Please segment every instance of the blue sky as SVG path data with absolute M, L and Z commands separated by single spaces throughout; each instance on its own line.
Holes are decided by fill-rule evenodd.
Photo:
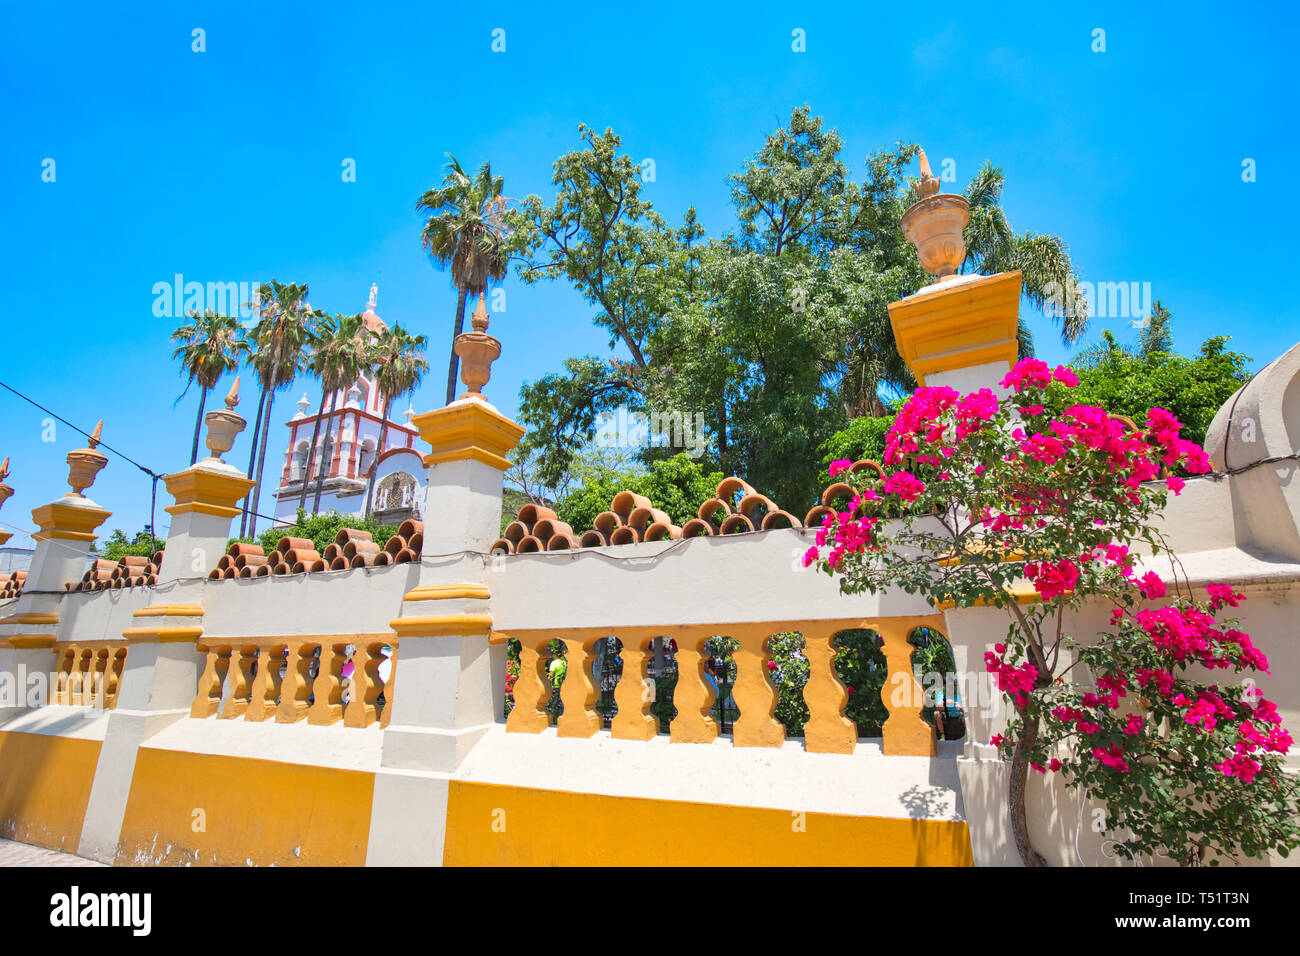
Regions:
M 671 3 L 554 11 L 538 4 L 410 5 L 198 3 L 18 5 L 0 8 L 0 57 L 5 133 L 0 155 L 0 253 L 9 308 L 3 325 L 0 378 L 86 429 L 104 417 L 106 442 L 163 474 L 186 466 L 198 392 L 172 407 L 183 384 L 169 358 L 172 319 L 153 316 L 155 282 L 278 280 L 308 282 L 314 307 L 359 312 L 371 281 L 379 283 L 379 314 L 430 336 L 432 372 L 413 403 L 420 412 L 441 403 L 455 292 L 419 248 L 414 199 L 439 180 L 447 151 L 470 167 L 489 157 L 511 196 L 551 195 L 551 162 L 578 144 L 577 123 L 614 128 L 633 157 L 655 159 L 657 178 L 643 193 L 673 220 L 693 203 L 710 235 L 733 225 L 726 179 L 799 104 L 807 103 L 844 137 L 844 160 L 859 178 L 868 152 L 902 139 L 920 141 L 934 161 L 954 159 L 959 188 L 985 159 L 1006 170 L 1005 208 L 1014 228 L 1063 236 L 1085 281 L 1144 281 L 1174 313 L 1176 346 L 1187 351 L 1221 331 L 1261 366 L 1300 339 L 1299 311 L 1286 283 L 1297 203 L 1281 176 L 1297 154 L 1294 64 L 1298 14 L 1282 5 L 1186 5 L 1153 12 L 1127 2 L 1082 11 L 1039 4 L 845 10 L 846 5 L 746 4 L 742 15 Z M 585 303 L 564 284 L 524 287 L 512 278 L 491 329 L 505 344 L 486 393 L 507 414 L 516 410 L 519 385 L 558 368 L 567 355 L 608 351 Z M 61 425 L 50 442 L 40 413 L 0 389 L 0 456 L 11 454 L 15 494 L 0 514 L 7 530 L 31 529 L 30 511 L 65 491 L 65 454 L 85 442 Z M 127 463 L 113 458 L 90 495 L 115 513 L 105 526 L 135 531 L 148 520 L 150 481 Z M 277 398 L 270 447 L 282 449 L 294 401 L 314 388 L 305 379 Z M 1040 355 L 1067 358 L 1046 319 L 1033 317 Z M 1128 319 L 1095 321 L 1089 337 L 1108 327 L 1128 339 Z M 230 457 L 246 464 L 251 423 Z M 795 28 L 806 32 L 806 53 L 790 49 Z M 1245 158 L 1256 161 L 1256 182 L 1241 181 Z M 191 51 L 195 28 L 205 30 L 206 52 Z M 496 28 L 505 29 L 505 53 L 490 50 Z M 255 392 L 248 388 L 240 411 L 255 415 Z M 41 181 L 46 158 L 55 160 L 55 182 Z M 355 183 L 340 176 L 347 158 L 356 162 Z M 1097 28 L 1105 30 L 1105 53 L 1091 50 Z

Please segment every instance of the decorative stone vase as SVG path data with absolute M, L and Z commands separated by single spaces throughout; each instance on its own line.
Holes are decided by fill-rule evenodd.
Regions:
M 69 484 L 74 494 L 82 497 L 84 489 L 92 485 L 99 471 L 103 469 L 107 462 L 107 456 L 91 448 L 86 448 L 73 451 L 67 455 L 66 460 L 69 467 Z
M 233 411 L 226 409 L 219 409 L 208 412 L 204 418 L 207 430 L 206 437 L 206 445 L 213 457 L 218 459 L 232 447 L 236 436 L 246 425 L 245 419 Z
M 907 239 L 916 246 L 921 264 L 927 273 L 941 280 L 956 274 L 965 257 L 963 230 L 969 219 L 969 204 L 964 197 L 953 194 L 937 194 L 921 200 L 910 207 L 902 216 L 901 225 Z
M 501 343 L 495 338 L 483 332 L 461 333 L 455 341 L 455 351 L 462 361 L 461 378 L 470 391 L 466 394 L 481 394 L 482 387 L 489 381 L 491 363 L 501 354 Z

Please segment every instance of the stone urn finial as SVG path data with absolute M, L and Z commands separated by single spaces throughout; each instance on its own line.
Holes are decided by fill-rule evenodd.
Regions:
M 237 376 L 225 400 L 226 408 L 214 410 L 207 413 L 204 418 L 207 429 L 205 443 L 211 454 L 208 460 L 222 461 L 221 456 L 232 447 L 236 436 L 246 425 L 246 420 L 234 411 L 239 401 L 239 377 Z
M 901 223 L 905 236 L 916 247 L 923 269 L 940 283 L 956 275 L 966 255 L 962 232 L 969 219 L 969 202 L 960 195 L 939 193 L 939 180 L 933 176 L 925 153 L 922 149 L 919 156 L 921 179 L 918 191 L 921 198 L 903 213 Z
M 84 490 L 92 485 L 97 475 L 107 464 L 107 457 L 96 449 L 102 438 L 103 421 L 100 419 L 88 440 L 87 447 L 70 452 L 65 459 L 70 468 L 68 482 L 74 495 L 84 498 Z
M 12 495 L 14 490 L 5 481 L 9 474 L 10 459 L 7 455 L 2 464 L 0 464 L 0 507 Z
M 489 322 L 484 295 L 480 294 L 471 322 L 474 331 L 460 334 L 455 340 L 454 351 L 462 361 L 461 378 L 469 390 L 460 398 L 481 397 L 481 388 L 489 381 L 491 364 L 501 354 L 501 342 L 487 333 Z

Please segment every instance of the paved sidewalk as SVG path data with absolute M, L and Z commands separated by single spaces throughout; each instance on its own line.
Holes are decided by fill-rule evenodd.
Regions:
M 0 839 L 0 867 L 102 867 L 104 864 L 74 855 L 46 849 L 4 839 Z

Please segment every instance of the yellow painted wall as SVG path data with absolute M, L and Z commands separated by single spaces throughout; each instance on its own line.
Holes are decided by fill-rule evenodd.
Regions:
M 364 866 L 368 838 L 374 779 L 371 773 L 141 747 L 138 753 L 116 859 L 116 865 L 162 864 L 271 865 Z
M 18 732 L 0 732 L 0 836 L 26 843 L 67 852 L 76 852 L 101 746 L 101 741 Z
M 552 791 L 510 786 L 453 781 L 450 786 L 444 864 L 449 865 L 524 865 L 545 866 L 834 865 L 859 866 L 972 865 L 970 837 L 965 823 L 808 813 L 801 820 L 792 811 Z

